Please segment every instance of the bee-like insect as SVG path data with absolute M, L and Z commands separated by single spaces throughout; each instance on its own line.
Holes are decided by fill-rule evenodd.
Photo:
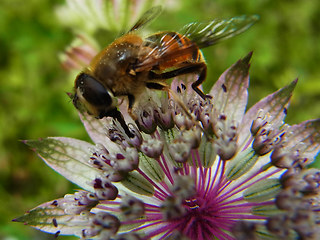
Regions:
M 207 66 L 200 49 L 209 46 L 238 34 L 244 31 L 257 21 L 258 17 L 256 15 L 235 17 L 230 19 L 214 20 L 206 22 L 197 22 L 186 25 L 179 32 L 167 31 L 159 32 L 144 38 L 138 35 L 137 31 L 161 14 L 161 7 L 153 7 L 145 13 L 129 31 L 98 53 L 87 67 L 76 77 L 73 98 L 73 104 L 79 109 L 84 109 L 90 114 L 98 118 L 111 117 L 118 120 L 128 136 L 132 135 L 121 114 L 117 107 L 118 101 L 117 97 L 126 96 L 128 100 L 128 112 L 134 120 L 133 110 L 140 97 L 146 88 L 166 91 L 170 91 L 166 80 L 176 76 L 193 73 L 198 75 L 197 80 L 192 83 L 192 88 L 204 99 L 208 97 L 197 87 L 206 79 Z

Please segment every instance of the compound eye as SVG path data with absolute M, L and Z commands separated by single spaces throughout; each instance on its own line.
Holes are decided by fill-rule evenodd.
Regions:
M 97 80 L 88 74 L 83 73 L 78 76 L 76 81 L 75 84 L 75 88 L 80 90 L 81 93 L 83 98 L 89 103 L 95 106 L 108 106 L 112 105 L 112 98 L 104 86 Z

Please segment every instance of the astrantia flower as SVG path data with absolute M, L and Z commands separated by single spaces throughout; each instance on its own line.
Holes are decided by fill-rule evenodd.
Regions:
M 153 5 L 170 5 L 170 10 L 175 6 L 179 6 L 178 1 L 162 0 L 118 0 L 114 1 L 106 0 L 66 0 L 66 4 L 60 6 L 56 8 L 56 13 L 61 24 L 72 28 L 77 33 L 81 32 L 92 36 L 100 31 L 118 32 L 124 30 L 133 24 L 139 16 Z
M 61 24 L 72 30 L 75 35 L 74 41 L 69 45 L 63 53 L 58 54 L 64 68 L 68 70 L 75 70 L 79 71 L 88 65 L 95 55 L 112 40 L 120 35 L 118 34 L 128 31 L 142 14 L 152 6 L 158 5 L 165 5 L 169 11 L 175 10 L 179 5 L 179 1 L 163 0 L 130 0 L 132 1 L 122 0 L 113 1 L 107 0 L 66 0 L 66 4 L 57 7 L 55 12 Z
M 75 235 L 85 239 L 192 239 L 319 239 L 319 196 L 320 170 L 306 168 L 314 159 L 320 148 L 320 120 L 310 120 L 291 126 L 284 123 L 288 104 L 296 81 L 263 99 L 246 111 L 249 63 L 251 53 L 225 71 L 215 84 L 209 93 L 213 99 L 202 100 L 189 86 L 186 81 L 180 82 L 176 78 L 171 85 L 189 112 L 188 116 L 179 104 L 165 94 L 152 91 L 146 94 L 135 111 L 138 121 L 127 124 L 135 137 L 129 138 L 117 122 L 109 118 L 98 120 L 86 115 L 80 115 L 85 127 L 93 143 L 62 137 L 54 137 L 26 141 L 49 166 L 83 189 L 59 199 L 42 204 L 16 220 L 50 233 Z

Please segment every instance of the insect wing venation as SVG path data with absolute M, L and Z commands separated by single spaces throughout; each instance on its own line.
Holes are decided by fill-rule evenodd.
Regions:
M 129 31 L 130 32 L 135 31 L 144 27 L 156 18 L 161 14 L 162 10 L 161 6 L 156 6 L 150 9 L 142 15 L 138 21 L 135 24 Z
M 179 32 L 184 35 L 197 44 L 199 48 L 204 48 L 210 46 L 219 42 L 237 35 L 245 31 L 249 28 L 256 22 L 258 21 L 259 17 L 256 15 L 249 16 L 241 16 L 235 17 L 228 19 L 217 19 L 207 22 L 196 22 L 185 25 Z
M 196 60 L 196 58 L 200 55 L 195 53 L 199 49 L 207 47 L 237 35 L 243 32 L 249 28 L 259 19 L 257 15 L 250 16 L 241 16 L 228 19 L 217 19 L 206 22 L 196 22 L 185 25 L 178 33 L 172 32 L 162 32 L 151 35 L 145 39 L 144 45 L 149 47 L 150 51 L 136 66 L 137 71 L 143 71 L 157 65 L 160 66 L 167 62 L 170 63 L 174 57 L 178 63 L 182 59 Z M 167 63 L 163 66 L 169 65 Z

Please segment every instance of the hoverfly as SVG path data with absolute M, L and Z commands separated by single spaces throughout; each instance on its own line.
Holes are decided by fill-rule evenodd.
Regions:
M 247 29 L 256 22 L 258 18 L 256 15 L 235 17 L 230 19 L 214 20 L 206 22 L 196 22 L 185 25 L 179 32 L 167 31 L 159 32 L 151 35 L 145 38 L 140 37 L 137 32 L 143 27 L 160 15 L 161 7 L 157 6 L 152 8 L 143 14 L 134 26 L 125 34 L 113 42 L 94 57 L 89 66 L 82 71 L 76 78 L 74 87 L 73 104 L 79 109 L 83 109 L 97 118 L 111 117 L 119 121 L 128 136 L 131 138 L 132 134 L 127 126 L 121 113 L 117 108 L 118 101 L 117 97 L 127 97 L 128 101 L 128 112 L 135 121 L 135 116 L 133 110 L 140 97 L 144 92 L 146 88 L 158 90 L 169 91 L 169 87 L 166 81 L 176 76 L 187 74 L 198 74 L 198 79 L 192 83 L 192 88 L 204 99 L 208 98 L 198 87 L 206 78 L 207 67 L 200 49 L 213 45 L 223 40 L 239 34 Z

